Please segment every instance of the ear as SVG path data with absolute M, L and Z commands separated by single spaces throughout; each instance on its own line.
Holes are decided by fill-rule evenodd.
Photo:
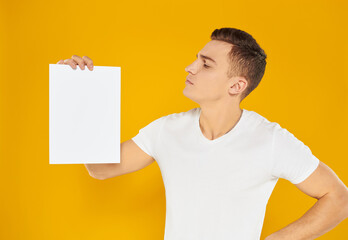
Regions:
M 241 93 L 247 88 L 248 84 L 247 80 L 243 77 L 232 77 L 230 80 L 229 90 L 228 91 L 230 95 L 237 95 Z

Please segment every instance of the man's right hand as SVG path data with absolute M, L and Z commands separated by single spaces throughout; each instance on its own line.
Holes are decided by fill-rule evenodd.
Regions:
M 78 64 L 80 68 L 82 70 L 86 69 L 85 68 L 85 66 L 86 64 L 88 68 L 91 72 L 93 69 L 93 62 L 89 57 L 85 56 L 81 57 L 76 55 L 74 55 L 69 59 L 61 60 L 56 63 L 59 64 L 64 64 L 69 65 L 74 69 L 78 68 L 77 67 Z

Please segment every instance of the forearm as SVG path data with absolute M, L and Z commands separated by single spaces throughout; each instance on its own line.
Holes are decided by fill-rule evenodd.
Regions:
M 117 163 L 108 163 L 104 164 L 84 164 L 90 175 L 97 178 L 101 178 L 108 177 L 112 172 L 114 168 L 116 168 L 117 164 L 116 166 Z
M 336 226 L 342 221 L 348 217 L 347 204 L 347 200 L 343 200 L 343 198 L 338 198 L 329 194 L 327 194 L 321 198 L 299 219 L 276 232 L 267 237 L 265 240 L 311 240 L 319 237 L 332 229 Z

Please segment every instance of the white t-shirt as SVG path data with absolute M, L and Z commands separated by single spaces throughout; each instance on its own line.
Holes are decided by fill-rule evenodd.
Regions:
M 164 181 L 166 200 L 166 216 L 164 240 L 260 240 L 267 202 L 279 178 L 284 178 L 295 184 L 302 182 L 317 168 L 319 161 L 312 153 L 310 149 L 288 131 L 275 122 L 271 122 L 254 111 L 243 109 L 241 118 L 233 128 L 224 135 L 213 140 L 206 138 L 201 131 L 199 124 L 201 108 L 194 108 L 186 112 L 174 113 L 157 119 L 142 128 L 132 140 L 145 152 L 157 161 Z

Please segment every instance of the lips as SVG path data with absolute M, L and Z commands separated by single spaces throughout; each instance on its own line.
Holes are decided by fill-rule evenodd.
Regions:
M 193 85 L 193 84 L 190 80 L 186 79 L 187 81 L 188 82 Z

